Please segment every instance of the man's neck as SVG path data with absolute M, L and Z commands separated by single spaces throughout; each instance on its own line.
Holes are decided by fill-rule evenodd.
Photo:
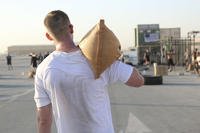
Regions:
M 58 42 L 56 45 L 56 51 L 60 51 L 69 53 L 72 52 L 79 50 L 79 48 L 75 45 L 73 41 L 64 41 L 62 42 Z

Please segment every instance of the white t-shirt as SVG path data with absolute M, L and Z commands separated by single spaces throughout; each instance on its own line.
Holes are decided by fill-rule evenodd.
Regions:
M 95 80 L 93 73 L 86 59 L 80 51 L 75 51 L 70 53 L 54 51 L 38 66 L 35 78 L 35 95 L 34 97 L 37 107 L 45 106 L 51 103 L 52 105 L 53 113 L 57 128 L 58 133 L 114 133 L 114 129 L 112 124 L 112 120 L 110 102 L 107 89 L 107 85 L 119 81 L 126 82 L 129 78 L 134 68 L 119 61 L 116 61 L 108 68 L 101 74 L 100 78 Z

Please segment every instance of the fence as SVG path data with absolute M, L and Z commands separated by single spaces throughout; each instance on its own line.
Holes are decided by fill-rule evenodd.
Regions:
M 160 42 L 155 44 L 147 45 L 140 45 L 138 48 L 138 59 L 140 63 L 143 63 L 143 56 L 146 48 L 147 49 L 148 49 L 150 53 L 150 62 L 153 63 L 155 62 L 159 64 L 167 64 L 167 53 L 171 50 L 173 50 L 173 58 L 175 65 L 184 65 L 184 54 L 187 48 L 190 56 L 192 52 L 192 51 L 191 47 L 193 43 L 191 39 L 186 38 L 184 39 L 176 39 L 160 40 Z M 190 57 L 190 61 L 191 63 L 191 59 Z

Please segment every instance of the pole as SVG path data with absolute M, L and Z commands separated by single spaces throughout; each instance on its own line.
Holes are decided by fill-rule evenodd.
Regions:
M 195 33 L 193 36 L 193 44 L 195 50 Z

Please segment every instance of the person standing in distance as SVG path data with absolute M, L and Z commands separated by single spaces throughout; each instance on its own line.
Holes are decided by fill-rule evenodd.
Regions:
M 6 57 L 7 62 L 8 70 L 13 70 L 12 63 L 12 57 L 9 53 Z
M 38 132 L 41 133 L 51 133 L 52 115 L 53 114 L 55 120 L 58 133 L 114 133 L 111 114 L 109 97 L 106 88 L 107 85 L 118 81 L 121 81 L 130 86 L 139 87 L 145 83 L 143 78 L 136 69 L 119 61 L 116 61 L 102 73 L 98 79 L 95 79 L 91 67 L 79 48 L 75 44 L 73 40 L 73 27 L 66 13 L 59 10 L 49 12 L 44 20 L 44 24 L 47 30 L 46 37 L 55 43 L 56 49 L 47 57 L 43 61 L 37 68 L 35 79 L 35 93 L 34 97 L 36 104 L 37 110 Z

